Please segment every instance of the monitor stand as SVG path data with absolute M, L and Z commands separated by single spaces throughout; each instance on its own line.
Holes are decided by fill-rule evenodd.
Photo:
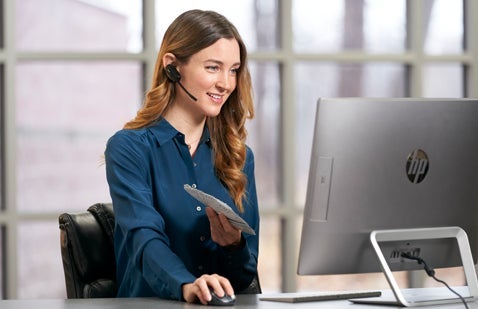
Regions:
M 356 303 L 369 303 L 387 305 L 395 305 L 409 307 L 461 302 L 461 301 L 455 294 L 451 297 L 442 297 L 449 291 L 445 290 L 438 294 L 443 296 L 441 297 L 436 295 L 432 298 L 417 300 L 407 299 L 404 294 L 400 289 L 395 279 L 384 255 L 379 245 L 379 242 L 407 240 L 421 240 L 447 238 L 456 238 L 459 248 L 467 285 L 469 289 L 459 290 L 466 301 L 476 301 L 478 298 L 478 283 L 470 247 L 467 235 L 465 231 L 458 227 L 440 227 L 437 228 L 403 229 L 391 230 L 381 230 L 373 231 L 370 235 L 370 240 L 379 260 L 382 269 L 391 288 L 394 297 L 388 298 L 384 297 L 357 299 L 350 300 Z M 423 290 L 424 293 L 427 288 L 412 289 L 414 290 Z M 431 288 L 434 289 L 442 289 L 440 288 Z

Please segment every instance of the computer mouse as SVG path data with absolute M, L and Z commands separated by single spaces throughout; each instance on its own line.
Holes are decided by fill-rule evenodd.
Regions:
M 225 293 L 223 297 L 219 297 L 214 291 L 215 290 L 210 289 L 211 297 L 212 297 L 210 301 L 209 300 L 208 305 L 215 306 L 230 306 L 234 305 L 235 301 L 235 297 L 226 294 Z

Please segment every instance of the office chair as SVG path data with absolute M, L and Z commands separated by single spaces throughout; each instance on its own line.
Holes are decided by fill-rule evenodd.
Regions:
M 74 214 L 64 213 L 59 218 L 61 249 L 67 294 L 67 298 L 101 298 L 116 297 L 117 292 L 115 262 L 113 242 L 113 233 L 115 221 L 112 204 L 98 203 L 89 207 L 87 212 Z M 257 275 L 248 287 L 236 294 L 261 294 L 261 288 Z
M 97 203 L 89 207 L 87 212 L 73 214 L 65 213 L 60 215 L 59 219 L 61 250 L 66 285 L 67 295 L 68 298 L 101 298 L 116 297 L 117 290 L 116 279 L 115 259 L 113 245 L 114 214 L 112 204 Z
M 241 291 L 234 293 L 237 294 L 261 294 L 262 292 L 258 275 L 256 275 L 253 279 L 249 286 L 245 289 Z

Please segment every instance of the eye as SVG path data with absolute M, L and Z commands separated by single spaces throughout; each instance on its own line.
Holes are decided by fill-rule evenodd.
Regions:
M 239 68 L 235 68 L 231 69 L 231 73 L 235 75 L 238 73 L 240 68 L 238 67 Z
M 209 71 L 216 72 L 220 70 L 219 66 L 217 65 L 213 65 L 209 66 L 206 66 L 206 69 Z

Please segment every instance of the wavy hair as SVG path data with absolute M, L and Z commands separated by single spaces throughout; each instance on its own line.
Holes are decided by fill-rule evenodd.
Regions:
M 247 178 L 242 171 L 245 163 L 246 155 L 246 146 L 245 142 L 247 134 L 245 127 L 245 121 L 254 117 L 251 78 L 247 63 L 247 51 L 243 41 L 234 25 L 222 15 L 212 11 L 190 10 L 177 17 L 168 28 L 164 36 L 157 58 L 151 89 L 147 92 L 142 106 L 134 119 L 125 124 L 124 129 L 134 129 L 146 127 L 164 115 L 176 95 L 174 84 L 167 78 L 162 61 L 163 57 L 167 52 L 175 55 L 178 62 L 187 63 L 192 55 L 212 45 L 221 38 L 234 39 L 239 43 L 241 65 L 238 71 L 236 89 L 232 92 L 222 108 L 218 116 L 207 118 L 206 123 L 210 132 L 214 156 L 215 173 L 229 191 L 239 211 L 244 212 L 243 200 L 246 193 Z

